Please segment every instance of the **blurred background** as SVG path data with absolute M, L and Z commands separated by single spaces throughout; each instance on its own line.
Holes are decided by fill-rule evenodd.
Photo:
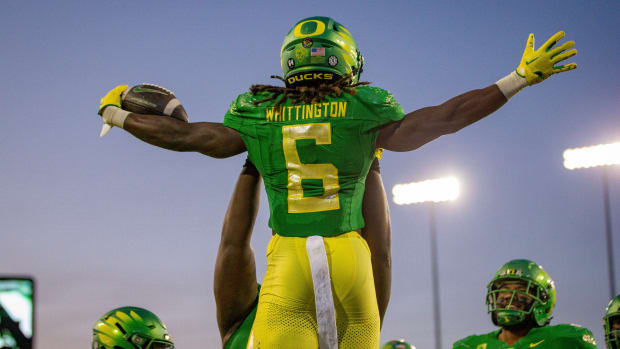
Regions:
M 279 52 L 284 35 L 302 18 L 319 15 L 330 16 L 349 28 L 366 60 L 362 79 L 392 92 L 406 112 L 441 103 L 460 93 L 494 83 L 517 67 L 529 32 L 536 35 L 536 48 L 561 29 L 576 43 L 578 69 L 525 89 L 495 114 L 455 134 L 445 136 L 411 153 L 385 153 L 380 166 L 390 201 L 393 236 L 393 292 L 382 332 L 382 341 L 403 337 L 420 349 L 434 348 L 429 219 L 427 205 L 395 206 L 390 197 L 395 184 L 451 175 L 460 178 L 461 194 L 457 201 L 436 205 L 438 263 L 444 348 L 467 335 L 494 330 L 484 304 L 485 288 L 496 270 L 511 258 L 529 258 L 542 265 L 556 282 L 557 303 L 552 324 L 575 323 L 591 328 L 599 345 L 604 345 L 601 322 L 609 292 L 601 168 L 568 171 L 563 166 L 563 149 L 620 141 L 620 43 L 620 1 L 549 1 L 534 3 L 487 1 L 448 1 L 324 1 L 314 2 L 198 1 L 166 2 L 2 1 L 0 13 L 0 105 L 2 112 L 0 139 L 0 275 L 30 275 L 36 279 L 36 348 L 89 348 L 93 323 L 108 309 L 125 305 L 145 306 L 164 319 L 178 348 L 216 348 L 219 342 L 211 280 L 224 212 L 246 155 L 220 160 L 190 153 L 177 153 L 153 147 L 115 127 L 105 138 L 98 138 L 102 120 L 96 115 L 99 99 L 117 84 L 156 83 L 174 91 L 193 121 L 221 122 L 231 100 L 255 83 L 280 83 L 268 77 L 280 73 Z M 615 254 L 620 250 L 620 166 L 607 167 Z M 267 201 L 264 195 L 253 238 L 260 280 L 265 273 L 265 247 L 269 238 Z M 620 265 L 616 257 L 616 280 Z

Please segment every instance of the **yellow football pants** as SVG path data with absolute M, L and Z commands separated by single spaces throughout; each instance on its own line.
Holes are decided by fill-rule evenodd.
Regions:
M 285 237 L 275 234 L 267 247 L 267 268 L 260 294 L 256 318 L 252 329 L 251 342 L 247 347 L 257 349 L 315 349 L 319 347 L 312 277 L 306 246 L 307 238 Z M 371 264 L 370 251 L 364 239 L 355 231 L 336 236 L 323 238 L 328 261 L 335 309 L 339 349 L 356 348 L 354 349 L 378 348 L 379 344 L 380 323 Z

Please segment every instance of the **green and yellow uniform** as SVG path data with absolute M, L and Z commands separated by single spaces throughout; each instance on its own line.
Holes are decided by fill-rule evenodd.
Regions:
M 378 129 L 386 124 L 403 118 L 403 109 L 388 92 L 377 87 L 359 86 L 355 96 L 345 93 L 338 97 L 327 97 L 327 101 L 319 103 L 292 105 L 289 100 L 276 109 L 274 100 L 254 107 L 254 102 L 265 98 L 269 94 L 263 93 L 253 96 L 249 93 L 242 94 L 233 102 L 225 118 L 224 125 L 239 131 L 247 148 L 250 161 L 256 165 L 264 180 L 270 206 L 270 227 L 280 235 L 303 237 L 314 235 L 332 236 L 364 227 L 361 209 L 365 178 L 375 154 Z
M 596 349 L 595 341 L 591 331 L 586 328 L 577 325 L 567 324 L 559 324 L 559 325 L 539 327 L 531 329 L 528 334 L 513 345 L 509 345 L 499 340 L 498 336 L 501 330 L 497 330 L 487 334 L 479 335 L 473 335 L 458 341 L 453 344 L 453 349 L 530 349 L 534 348 L 539 349 L 575 349 L 579 348 Z
M 318 348 L 317 329 L 312 279 L 305 245 L 307 236 L 323 235 L 330 270 L 340 348 L 377 348 L 379 344 L 379 319 L 368 245 L 355 230 L 364 226 L 361 209 L 366 176 L 375 155 L 378 132 L 382 125 L 404 118 L 403 110 L 390 93 L 377 87 L 359 86 L 355 95 L 344 93 L 339 97 L 328 97 L 321 103 L 292 105 L 289 99 L 274 109 L 275 100 L 255 105 L 254 102 L 269 97 L 268 93 L 242 94 L 232 103 L 223 124 L 239 131 L 247 148 L 249 157 L 263 177 L 270 207 L 270 227 L 276 232 L 267 249 L 267 269 L 261 292 L 253 331 L 254 347 L 273 348 L 292 346 L 296 348 Z

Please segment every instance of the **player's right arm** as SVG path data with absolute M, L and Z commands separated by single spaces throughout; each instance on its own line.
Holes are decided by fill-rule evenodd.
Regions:
M 154 115 L 146 115 L 130 113 L 121 109 L 121 94 L 129 86 L 121 85 L 111 90 L 100 100 L 99 113 L 106 124 L 119 127 L 124 129 L 136 137 L 150 144 L 174 151 L 197 152 L 216 158 L 224 158 L 243 153 L 246 149 L 242 139 L 238 132 L 219 123 L 206 122 L 188 123 L 169 117 L 165 117 Z
M 536 84 L 555 74 L 575 69 L 578 66 L 574 63 L 559 66 L 559 62 L 569 58 L 577 54 L 577 49 L 572 49 L 574 42 L 570 41 L 554 48 L 558 41 L 564 36 L 564 32 L 559 31 L 538 49 L 534 51 L 534 35 L 530 34 L 520 63 L 515 71 L 491 85 L 484 88 L 470 91 L 453 98 L 440 105 L 420 109 L 408 114 L 400 121 L 387 125 L 380 130 L 376 146 L 394 151 L 408 151 L 413 150 L 443 135 L 453 133 L 489 115 L 501 107 L 515 94 L 526 86 Z

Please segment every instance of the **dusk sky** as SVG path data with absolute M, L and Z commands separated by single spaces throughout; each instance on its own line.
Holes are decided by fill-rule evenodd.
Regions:
M 579 64 L 577 70 L 553 76 L 541 84 L 524 89 L 497 112 L 475 124 L 408 153 L 385 153 L 380 167 L 390 202 L 393 237 L 393 292 L 380 342 L 403 337 L 420 349 L 434 349 L 428 206 L 397 206 L 390 200 L 394 184 L 452 175 L 460 178 L 461 195 L 457 201 L 437 205 L 437 216 L 443 348 L 470 334 L 495 331 L 484 303 L 486 285 L 500 266 L 513 258 L 530 258 L 543 266 L 555 281 L 558 296 L 552 324 L 577 323 L 592 330 L 600 348 L 604 346 L 601 318 L 609 298 L 601 168 L 566 171 L 562 157 L 563 149 L 620 141 L 620 0 L 521 2 L 517 1 L 226 1 L 0 1 L 0 105 L 2 112 L 0 153 L 0 274 L 31 275 L 36 279 L 36 344 L 38 349 L 74 349 L 90 347 L 92 325 L 107 309 L 132 304 L 153 310 L 165 321 L 178 348 L 217 348 L 219 343 L 212 284 L 215 259 L 225 210 L 245 155 L 216 160 L 196 153 L 178 153 L 150 146 L 116 127 L 104 138 L 98 138 L 102 120 L 96 113 L 100 98 L 118 84 L 156 83 L 174 91 L 193 121 L 221 122 L 231 101 L 254 83 L 279 84 L 268 76 L 280 73 L 279 51 L 285 34 L 303 17 L 331 16 L 350 30 L 366 60 L 362 80 L 391 91 L 406 112 L 437 104 L 466 91 L 488 86 L 517 68 L 529 33 L 535 33 L 537 47 L 559 30 L 567 32 L 564 41 L 575 40 L 579 55 L 567 61 Z M 608 167 L 616 276 L 620 280 L 620 166 Z M 252 242 L 256 254 L 259 281 L 265 272 L 265 249 L 272 232 L 267 228 L 268 208 L 264 191 Z

